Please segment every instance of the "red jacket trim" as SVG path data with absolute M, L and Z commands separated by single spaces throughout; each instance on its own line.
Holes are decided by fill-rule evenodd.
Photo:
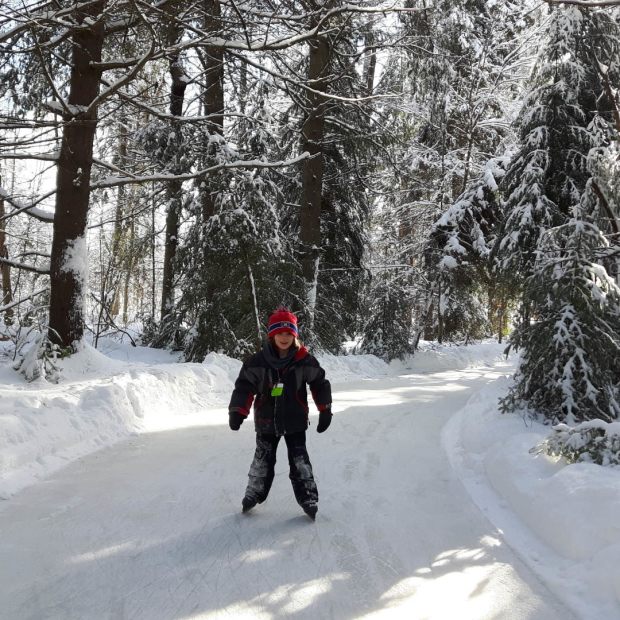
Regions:
M 298 361 L 306 357 L 309 353 L 307 349 L 303 346 L 297 350 L 297 351 L 294 357 L 294 361 Z
M 254 399 L 254 395 L 253 394 L 249 394 L 244 407 L 239 407 L 238 412 L 246 418 L 249 414 L 252 403 Z

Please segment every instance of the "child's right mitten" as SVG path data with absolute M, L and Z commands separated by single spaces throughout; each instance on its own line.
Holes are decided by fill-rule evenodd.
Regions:
M 331 409 L 327 408 L 319 413 L 319 421 L 317 427 L 317 432 L 320 433 L 324 432 L 329 427 L 331 423 L 332 417 Z

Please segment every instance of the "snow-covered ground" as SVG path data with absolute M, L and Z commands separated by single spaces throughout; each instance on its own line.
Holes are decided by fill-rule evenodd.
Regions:
M 325 435 L 316 435 L 313 416 L 308 442 L 321 497 L 318 521 L 310 523 L 294 503 L 282 451 L 271 497 L 249 515 L 238 514 L 255 435 L 249 422 L 236 434 L 227 428 L 226 404 L 241 362 L 213 353 L 201 364 L 179 364 L 169 354 L 105 342 L 104 354 L 89 347 L 66 362 L 60 384 L 26 384 L 5 364 L 0 364 L 0 497 L 0 618 L 27 618 L 347 618 L 370 617 L 449 618 L 571 618 L 567 606 L 581 619 L 620 619 L 620 525 L 620 470 L 589 465 L 566 465 L 528 451 L 547 433 L 545 428 L 497 413 L 497 398 L 506 390 L 511 365 L 501 359 L 501 346 L 490 342 L 465 348 L 427 346 L 408 362 L 387 365 L 373 356 L 320 357 L 334 386 L 334 423 Z
M 582 618 L 620 619 L 620 469 L 585 463 L 566 465 L 565 461 L 537 454 L 535 449 L 549 433 L 549 428 L 514 415 L 498 415 L 497 400 L 508 391 L 512 366 L 507 364 L 508 372 L 473 396 L 444 428 L 443 443 L 454 469 L 460 476 L 474 501 L 500 530 L 508 543 L 519 552 L 540 577 Z

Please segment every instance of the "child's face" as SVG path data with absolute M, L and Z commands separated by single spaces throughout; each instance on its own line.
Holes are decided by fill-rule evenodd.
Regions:
M 294 341 L 294 337 L 291 333 L 283 332 L 284 333 L 279 333 L 274 336 L 275 343 L 279 350 L 286 350 L 290 348 Z

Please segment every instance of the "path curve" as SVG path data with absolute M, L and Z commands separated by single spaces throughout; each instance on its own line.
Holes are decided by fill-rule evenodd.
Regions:
M 0 618 L 8 620 L 61 620 L 284 619 L 408 618 L 414 620 L 566 620 L 574 617 L 504 543 L 500 534 L 470 500 L 441 449 L 441 428 L 475 391 L 500 373 L 488 368 L 369 380 L 334 386 L 336 402 L 334 421 L 327 434 L 317 435 L 313 424 L 307 440 L 320 492 L 319 514 L 314 524 L 296 506 L 287 476 L 284 446 L 280 447 L 276 478 L 269 500 L 246 516 L 238 512 L 255 441 L 250 423 L 234 434 L 226 425 L 191 428 L 139 436 L 74 462 L 59 473 L 0 504 Z

